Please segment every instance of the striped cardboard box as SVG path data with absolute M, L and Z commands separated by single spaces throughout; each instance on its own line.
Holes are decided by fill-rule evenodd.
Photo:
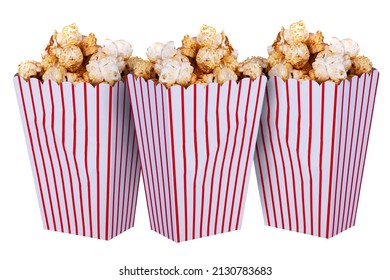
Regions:
M 326 82 L 319 85 L 312 81 L 301 82 L 291 79 L 285 82 L 279 78 L 273 77 L 268 81 L 256 148 L 255 165 L 265 224 L 271 226 L 323 237 L 329 238 L 353 226 L 355 222 L 374 106 L 379 74 L 375 69 L 371 74 L 367 74 L 344 81 L 338 85 L 331 82 Z
M 24 80 L 18 76 L 14 76 L 14 83 L 34 179 L 44 228 L 51 230 L 108 240 L 133 226 L 137 199 L 140 171 L 138 148 L 135 140 L 134 125 L 132 118 L 129 97 L 126 91 L 127 87 L 122 81 L 112 87 L 106 84 L 100 84 L 95 87 L 85 83 L 75 85 L 65 82 L 59 85 L 52 81 L 41 82 L 36 79 Z
M 135 78 L 129 74 L 128 82 L 141 161 L 151 227 L 155 231 L 177 242 L 240 229 L 246 195 L 266 82 L 266 76 L 261 76 L 256 80 L 244 79 L 238 83 L 230 81 L 221 86 L 214 83 L 206 86 L 192 85 L 186 89 L 180 86 L 176 86 L 166 89 L 163 85 Z

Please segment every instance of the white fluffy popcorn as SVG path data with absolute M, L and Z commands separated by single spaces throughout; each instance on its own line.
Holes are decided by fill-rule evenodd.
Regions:
M 99 53 L 93 55 L 89 61 L 88 65 L 85 67 L 88 73 L 88 77 L 91 82 L 95 84 L 106 82 L 112 85 L 121 79 L 121 73 L 118 67 L 117 62 L 118 62 L 117 57 L 109 56 L 101 52 L 97 52 Z
M 132 45 L 127 42 L 123 40 L 118 40 L 114 41 L 107 39 L 106 39 L 104 45 L 103 43 L 102 52 L 109 56 L 115 57 L 119 59 L 126 60 L 130 58 L 133 52 Z
M 39 62 L 33 61 L 24 61 L 19 64 L 18 73 L 22 78 L 26 80 L 33 77 L 38 77 L 39 74 L 42 70 L 41 64 Z
M 165 44 L 158 42 L 157 42 L 148 47 L 146 54 L 148 59 L 153 63 L 155 63 L 162 58 L 161 57 L 162 50 Z
M 317 55 L 316 59 L 313 63 L 313 67 L 315 75 L 318 81 L 319 82 L 323 82 L 329 80 L 331 80 L 338 84 L 342 80 L 347 78 L 347 71 L 346 71 L 343 63 L 343 59 L 341 56 L 332 54 L 330 53 L 322 52 Z
M 351 39 L 347 38 L 342 40 L 341 41 L 344 47 L 345 55 L 349 56 L 351 58 L 355 58 L 358 54 L 360 50 L 359 46 L 356 42 Z

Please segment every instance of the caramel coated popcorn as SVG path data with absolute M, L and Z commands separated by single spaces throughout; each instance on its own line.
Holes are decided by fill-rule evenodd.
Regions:
M 51 37 L 48 44 L 41 54 L 42 62 L 28 61 L 24 61 L 19 65 L 18 74 L 26 80 L 33 77 L 44 80 L 52 80 L 58 83 L 65 82 L 78 83 L 87 82 L 95 85 L 101 83 L 107 83 L 111 85 L 120 80 L 127 74 L 126 69 L 126 64 L 130 60 L 133 50 L 131 45 L 127 42 L 123 40 L 112 41 L 108 40 L 101 46 L 97 44 L 97 40 L 93 32 L 86 36 L 84 36 L 80 33 L 76 24 L 72 24 L 63 28 L 61 32 L 54 31 Z
M 338 83 L 354 75 L 360 75 L 372 71 L 372 62 L 366 57 L 362 56 L 358 56 L 360 50 L 358 44 L 351 39 L 340 39 L 332 37 L 329 44 L 324 42 L 324 36 L 320 30 L 315 33 L 311 33 L 307 30 L 304 22 L 300 21 L 290 25 L 289 29 L 282 28 L 274 42 L 268 49 L 267 70 L 269 76 L 278 76 L 285 80 L 292 78 L 300 80 L 314 80 L 318 82 L 332 81 Z
M 176 85 L 188 86 L 195 83 L 205 85 L 213 82 L 222 83 L 231 80 L 235 81 L 247 77 L 255 79 L 262 74 L 263 70 L 267 67 L 267 63 L 265 59 L 258 57 L 250 58 L 242 62 L 238 62 L 238 51 L 234 49 L 230 43 L 228 38 L 223 31 L 219 33 L 215 28 L 203 24 L 198 35 L 194 37 L 187 35 L 183 37 L 181 46 L 176 48 L 173 41 L 170 41 L 165 44 L 158 42 L 153 44 L 148 48 L 146 53 L 148 60 L 153 66 L 153 72 L 147 71 L 147 75 L 142 75 L 133 71 L 134 75 L 150 79 L 154 79 L 158 76 L 158 81 L 168 87 Z

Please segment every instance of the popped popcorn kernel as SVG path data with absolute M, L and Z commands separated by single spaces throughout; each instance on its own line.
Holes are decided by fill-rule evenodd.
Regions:
M 358 56 L 352 59 L 352 65 L 350 70 L 351 74 L 356 75 L 361 75 L 365 73 L 368 73 L 372 71 L 372 63 L 369 58 L 368 58 L 364 56 Z
M 300 80 L 306 80 L 310 79 L 319 82 L 331 81 L 338 83 L 344 80 L 352 74 L 357 75 L 371 71 L 372 67 L 372 63 L 366 58 L 362 58 L 358 56 L 360 49 L 358 44 L 351 39 L 340 39 L 332 36 L 329 44 L 324 42 L 324 37 L 321 31 L 314 33 L 309 33 L 303 21 L 299 21 L 290 25 L 289 30 L 282 27 L 273 43 L 267 50 L 269 55 L 267 59 L 268 66 L 265 70 L 269 76 L 275 75 L 285 79 L 292 78 Z
M 216 67 L 213 72 L 213 73 L 215 77 L 215 82 L 222 84 L 230 80 L 237 81 L 237 77 L 238 78 L 236 74 L 232 69 L 226 67 L 220 68 L 222 67 Z
M 182 46 L 180 49 L 181 53 L 186 56 L 190 58 L 195 58 L 198 51 L 200 47 L 199 43 L 197 42 L 196 38 L 185 35 L 183 39 L 182 40 Z
M 73 24 L 66 26 L 62 29 L 61 37 L 61 46 L 76 46 L 80 44 L 82 40 L 82 34 L 79 33 L 77 25 L 73 23 Z
M 24 61 L 19 64 L 18 73 L 22 78 L 26 80 L 30 78 L 38 77 L 40 72 L 42 71 L 42 68 L 40 63 L 35 61 Z
M 91 33 L 87 36 L 83 36 L 80 44 L 80 48 L 84 56 L 90 56 L 94 54 L 98 51 L 99 46 L 97 45 L 96 44 L 97 40 L 94 34 L 95 33 Z
M 255 79 L 262 74 L 263 66 L 266 66 L 263 68 L 266 68 L 267 63 L 263 61 L 264 60 L 260 57 L 251 57 L 240 63 L 239 62 L 238 70 L 241 74 L 241 76 L 248 77 L 252 78 L 250 79 Z
M 131 44 L 123 40 L 106 40 L 106 44 L 102 47 L 97 44 L 97 40 L 94 33 L 84 36 L 80 33 L 76 24 L 71 24 L 63 28 L 61 32 L 54 31 L 46 47 L 41 53 L 42 61 L 34 63 L 23 64 L 19 67 L 18 74 L 25 79 L 35 77 L 44 80 L 53 80 L 59 83 L 67 81 L 73 83 L 87 82 L 95 85 L 99 83 L 108 83 L 112 85 L 126 75 L 126 63 L 131 57 L 133 50 Z
M 60 83 L 66 81 L 66 75 L 67 71 L 65 67 L 61 66 L 57 67 L 54 66 L 47 69 L 42 77 L 43 80 L 52 80 L 59 84 Z

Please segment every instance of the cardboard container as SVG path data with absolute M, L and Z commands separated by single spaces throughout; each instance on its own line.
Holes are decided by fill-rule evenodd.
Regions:
M 240 229 L 257 133 L 267 77 L 262 76 L 255 80 L 245 79 L 238 83 L 229 81 L 222 86 L 214 83 L 206 86 L 192 85 L 186 89 L 180 86 L 175 86 L 167 89 L 163 86 L 128 75 L 128 84 L 139 148 L 151 229 L 177 242 Z
M 312 81 L 301 82 L 291 79 L 285 82 L 279 78 L 273 77 L 268 82 L 256 148 L 255 165 L 265 224 L 269 226 L 305 233 L 317 236 L 329 238 L 353 226 L 355 222 L 374 106 L 379 76 L 378 70 L 374 70 L 371 75 L 366 73 L 360 77 L 353 77 L 351 81 L 344 81 L 338 85 L 329 81 L 319 85 Z
M 52 81 L 41 82 L 36 79 L 24 80 L 18 76 L 14 76 L 14 83 L 34 179 L 44 228 L 51 230 L 108 240 L 133 226 L 137 199 L 140 171 L 140 167 L 137 144 L 135 140 L 134 125 L 131 114 L 130 102 L 124 82 L 120 82 L 112 87 L 106 84 L 94 86 L 85 83 L 75 85 L 65 82 L 59 85 Z

